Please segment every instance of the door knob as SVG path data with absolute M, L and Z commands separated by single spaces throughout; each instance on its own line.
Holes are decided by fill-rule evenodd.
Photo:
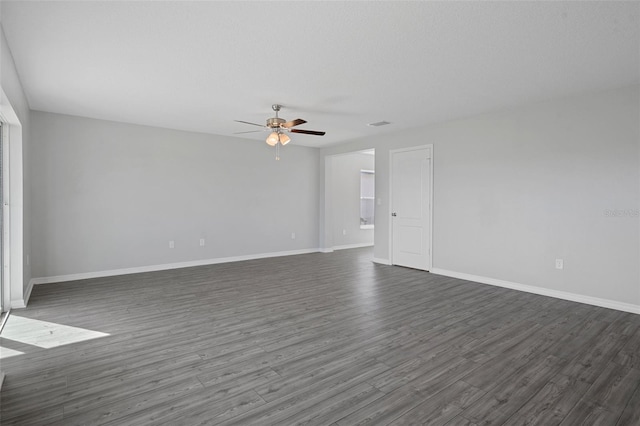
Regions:
M 391 216 L 392 215 L 394 217 L 398 216 L 397 215 L 396 212 L 392 212 Z

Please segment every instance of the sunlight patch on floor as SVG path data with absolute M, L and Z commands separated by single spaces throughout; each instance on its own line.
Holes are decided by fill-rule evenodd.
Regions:
M 65 325 L 11 315 L 7 321 L 1 335 L 3 338 L 43 348 L 50 348 L 102 337 L 109 336 L 109 334 Z
M 3 359 L 8 358 L 14 356 L 23 354 L 23 352 L 18 351 L 7 348 L 0 346 L 0 359 Z

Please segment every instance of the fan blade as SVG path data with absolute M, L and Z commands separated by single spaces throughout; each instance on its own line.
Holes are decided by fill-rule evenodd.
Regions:
M 289 128 L 300 125 L 306 123 L 306 121 L 298 118 L 298 119 L 293 120 L 282 124 L 281 127 L 285 128 Z
M 301 129 L 291 129 L 290 132 L 295 133 L 307 134 L 312 135 L 322 136 L 326 134 L 326 132 L 322 131 L 303 130 Z
M 265 127 L 264 125 L 248 122 L 240 120 L 233 120 L 240 123 L 241 123 L 257 126 L 261 127 Z
M 265 130 L 253 130 L 255 131 L 251 131 L 237 132 L 233 133 L 233 134 L 237 134 L 254 133 L 260 133 L 264 131 Z

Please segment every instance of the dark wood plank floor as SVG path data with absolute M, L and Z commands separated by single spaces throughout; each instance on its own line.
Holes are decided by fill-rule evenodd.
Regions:
M 27 309 L 14 311 L 14 315 L 103 332 L 110 336 L 47 349 L 3 339 L 1 345 L 26 353 L 2 361 L 6 378 L 1 394 L 1 425 L 150 425 L 248 424 L 387 425 L 420 424 L 473 425 L 640 425 L 640 316 L 434 275 L 416 270 L 372 264 L 370 248 L 323 254 L 310 254 L 38 286 Z

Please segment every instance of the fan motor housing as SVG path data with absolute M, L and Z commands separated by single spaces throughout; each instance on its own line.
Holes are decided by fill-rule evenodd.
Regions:
M 277 128 L 280 127 L 281 124 L 285 123 L 285 120 L 281 118 L 278 117 L 275 117 L 267 119 L 267 124 L 266 122 L 267 127 L 273 128 Z

